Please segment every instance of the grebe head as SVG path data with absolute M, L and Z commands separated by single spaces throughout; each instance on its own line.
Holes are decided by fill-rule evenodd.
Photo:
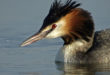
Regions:
M 94 25 L 92 19 L 90 15 L 91 14 L 86 11 L 80 8 L 76 8 L 81 5 L 79 4 L 81 3 L 76 3 L 76 2 L 71 0 L 67 0 L 65 4 L 63 4 L 62 5 L 61 0 L 59 1 L 55 0 L 53 4 L 51 6 L 49 13 L 44 20 L 43 25 L 39 31 L 39 32 L 35 34 L 29 38 L 24 42 L 23 42 L 21 46 L 25 46 L 30 44 L 36 41 L 40 40 L 44 38 L 55 38 L 60 37 L 64 40 L 64 44 L 69 44 L 76 40 L 80 39 L 84 39 L 86 41 L 90 41 L 91 37 L 93 36 L 94 30 Z

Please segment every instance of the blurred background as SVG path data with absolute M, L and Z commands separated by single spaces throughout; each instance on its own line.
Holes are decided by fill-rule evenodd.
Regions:
M 40 27 L 42 26 L 43 20 L 48 13 L 48 12 L 50 8 L 51 4 L 54 0 L 0 0 L 0 37 L 22 36 L 20 35 L 22 34 L 26 34 L 31 35 L 39 30 Z M 80 7 L 85 9 L 89 11 L 92 15 L 95 23 L 95 26 L 96 30 L 102 30 L 100 29 L 110 28 L 110 15 L 109 17 L 110 11 L 110 5 L 109 7 L 110 0 L 78 0 L 76 1 L 83 4 Z M 66 0 L 61 0 L 64 1 Z

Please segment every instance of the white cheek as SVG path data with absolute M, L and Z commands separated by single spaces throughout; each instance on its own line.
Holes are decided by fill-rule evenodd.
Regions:
M 59 31 L 59 33 L 57 29 L 55 30 L 54 30 L 45 37 L 50 38 L 56 38 L 61 36 L 62 34 L 63 36 L 63 32 Z
M 66 23 L 62 20 L 59 21 L 55 23 L 57 26 L 54 30 L 47 35 L 46 38 L 55 38 L 60 37 L 64 35 L 64 31 L 63 28 L 65 24 Z

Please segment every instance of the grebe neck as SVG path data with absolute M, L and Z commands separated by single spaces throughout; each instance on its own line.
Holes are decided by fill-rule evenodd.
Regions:
M 85 55 L 89 48 L 91 48 L 93 42 L 93 38 L 89 39 L 89 41 L 86 41 L 82 39 L 74 40 L 73 42 L 71 39 L 71 43 L 69 40 L 67 44 L 67 42 L 64 43 L 64 45 L 61 50 L 60 49 L 56 57 L 56 62 L 60 62 L 71 63 L 83 63 L 84 61 L 83 56 Z

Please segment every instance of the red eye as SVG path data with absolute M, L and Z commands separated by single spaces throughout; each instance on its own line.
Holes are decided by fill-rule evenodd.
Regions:
M 57 26 L 58 25 L 54 24 L 52 25 L 52 29 L 55 29 Z

